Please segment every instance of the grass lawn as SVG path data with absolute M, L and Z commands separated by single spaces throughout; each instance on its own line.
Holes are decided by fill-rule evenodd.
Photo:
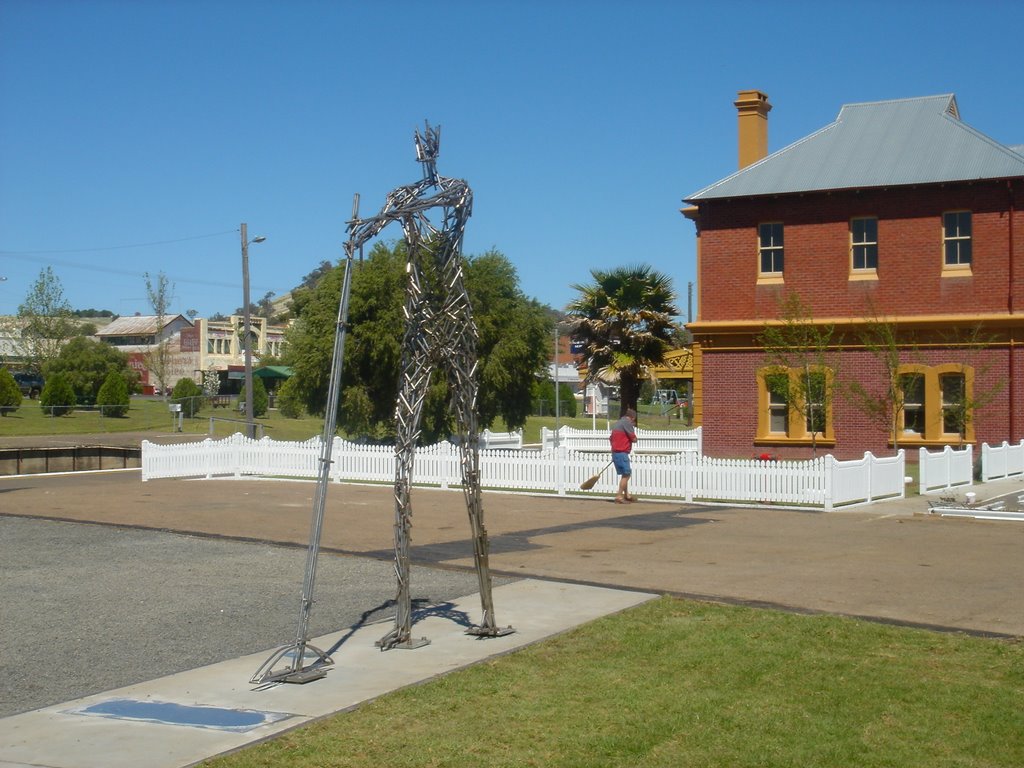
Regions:
M 172 430 L 172 421 L 167 402 L 159 398 L 138 397 L 132 399 L 127 415 L 119 418 L 104 417 L 98 410 L 80 408 L 64 416 L 50 417 L 39 407 L 38 400 L 24 399 L 18 410 L 0 418 L 0 436 L 65 435 L 129 432 L 143 432 L 166 433 Z M 195 417 L 183 421 L 183 433 L 205 435 L 209 433 L 210 417 L 215 417 L 213 437 L 220 438 L 244 431 L 244 419 L 236 410 L 206 406 Z M 279 440 L 305 440 L 322 434 L 323 420 L 318 418 L 286 419 L 275 410 L 255 421 L 264 424 L 267 435 Z
M 202 764 L 211 768 L 374 766 L 734 766 L 982 767 L 1024 766 L 1024 647 L 1020 643 L 893 627 L 855 620 L 703 604 L 665 597 L 523 650 L 395 693 L 248 749 Z
M 171 431 L 172 423 L 167 402 L 159 398 L 138 397 L 132 399 L 128 414 L 121 418 L 103 417 L 99 411 L 81 408 L 61 417 L 50 417 L 39 407 L 38 400 L 24 399 L 18 410 L 0 418 L 0 436 L 63 435 L 150 431 L 164 433 Z M 264 425 L 266 436 L 283 441 L 302 441 L 323 434 L 323 419 L 307 416 L 297 419 L 284 418 L 277 410 L 271 410 L 256 422 Z M 211 417 L 215 417 L 213 437 L 219 439 L 244 430 L 243 418 L 235 409 L 206 406 L 193 418 L 184 420 L 183 433 L 209 435 Z M 524 431 L 524 443 L 540 443 L 541 427 L 553 429 L 555 425 L 554 417 L 530 417 Z M 641 417 L 641 427 L 651 429 L 689 429 L 683 421 L 653 414 Z M 560 417 L 559 425 L 590 430 L 595 423 L 599 430 L 607 429 L 611 421 L 603 417 L 594 421 L 588 417 Z M 499 418 L 491 429 L 496 432 L 507 432 L 507 426 Z

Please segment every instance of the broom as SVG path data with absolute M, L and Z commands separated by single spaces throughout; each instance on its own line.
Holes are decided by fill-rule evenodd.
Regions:
M 609 462 L 601 471 L 586 480 L 579 486 L 581 490 L 589 490 L 597 483 L 601 476 L 613 462 Z

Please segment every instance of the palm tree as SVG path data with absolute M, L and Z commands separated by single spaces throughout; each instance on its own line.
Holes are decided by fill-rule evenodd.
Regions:
M 660 363 L 671 346 L 671 341 L 676 328 L 672 318 L 678 314 L 670 278 L 647 265 L 642 264 L 607 270 L 591 270 L 594 283 L 570 286 L 580 294 L 567 308 L 574 338 L 584 343 L 590 378 L 618 376 L 621 397 L 620 406 L 622 414 L 628 407 L 636 410 L 641 382 L 645 378 L 648 366 Z

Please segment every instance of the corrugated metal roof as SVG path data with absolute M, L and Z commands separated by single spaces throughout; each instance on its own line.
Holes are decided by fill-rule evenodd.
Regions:
M 97 336 L 140 336 L 156 334 L 159 318 L 155 316 L 145 316 L 137 315 L 117 318 L 104 328 L 97 331 Z M 164 316 L 164 328 L 180 318 L 184 319 L 181 314 Z
M 973 129 L 960 120 L 954 94 L 938 96 L 843 105 L 834 123 L 683 199 L 687 202 L 726 198 L 843 189 L 879 187 L 1024 176 L 1024 156 Z

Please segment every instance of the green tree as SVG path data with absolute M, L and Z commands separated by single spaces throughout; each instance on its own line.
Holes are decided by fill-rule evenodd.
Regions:
M 648 367 L 662 362 L 676 333 L 677 326 L 672 320 L 678 313 L 670 278 L 647 265 L 641 264 L 608 270 L 592 270 L 593 283 L 572 285 L 579 294 L 567 307 L 574 337 L 583 342 L 590 378 L 618 379 L 621 397 L 620 404 L 621 413 L 637 408 L 641 383 L 647 376 Z
M 253 399 L 253 413 L 254 417 L 261 417 L 266 414 L 269 406 L 269 399 L 265 384 L 261 377 L 254 377 L 252 385 Z
M 10 371 L 6 368 L 0 368 L 0 416 L 6 416 L 7 414 L 16 410 L 20 407 L 23 397 L 18 385 Z
M 549 379 L 535 380 L 532 390 L 533 403 L 532 412 L 539 416 L 553 416 L 555 412 L 554 397 L 554 382 Z M 559 416 L 573 419 L 577 414 L 577 403 L 571 385 L 559 382 Z
M 406 250 L 403 241 L 389 245 L 377 242 L 362 265 L 356 265 L 353 278 L 338 424 L 346 433 L 387 437 L 394 433 L 393 419 L 402 349 L 404 315 Z M 546 340 L 551 327 L 540 305 L 521 294 L 515 269 L 502 254 L 495 251 L 466 259 L 465 280 L 479 333 L 477 349 L 480 387 L 477 400 L 480 428 L 491 426 L 495 417 L 501 415 L 512 429 L 523 425 L 529 413 L 533 380 L 546 359 Z M 320 278 L 295 325 L 288 332 L 285 362 L 294 369 L 295 388 L 310 413 L 324 413 L 344 264 Z M 445 371 L 436 369 L 425 400 L 421 440 L 428 443 L 450 434 L 452 422 Z
M 202 408 L 204 400 L 203 391 L 197 383 L 190 378 L 181 378 L 174 386 L 171 395 L 171 402 L 181 404 L 184 416 L 191 419 Z
M 110 370 L 106 377 L 97 394 L 96 401 L 97 406 L 101 406 L 101 414 L 106 417 L 118 418 L 123 417 L 127 414 L 130 402 L 130 397 L 128 385 L 123 375 L 118 370 Z
M 50 416 L 62 416 L 73 412 L 77 400 L 74 388 L 63 373 L 58 372 L 47 376 L 46 381 L 39 399 L 41 408 Z
M 835 388 L 834 384 L 837 373 L 838 355 L 832 347 L 835 334 L 835 325 L 816 323 L 807 306 L 796 292 L 788 292 L 780 304 L 780 324 L 766 325 L 761 335 L 761 342 L 764 347 L 767 364 L 777 369 L 777 373 L 766 376 L 765 383 L 770 392 L 781 397 L 788 405 L 790 416 L 803 419 L 812 444 L 812 455 L 816 456 L 818 437 L 825 434 Z
M 280 414 L 286 418 L 297 419 L 304 415 L 305 409 L 300 395 L 297 389 L 297 381 L 293 376 L 282 383 L 277 392 L 277 407 Z
M 465 280 L 479 334 L 478 351 L 480 383 L 478 405 L 481 427 L 489 427 L 497 416 L 501 416 L 511 430 L 523 427 L 531 411 L 533 385 L 537 376 L 546 366 L 552 326 L 545 307 L 536 301 L 528 298 L 520 291 L 518 274 L 510 261 L 498 251 L 492 250 L 468 260 Z
M 90 337 L 76 336 L 63 347 L 57 357 L 46 365 L 44 372 L 47 378 L 55 374 L 62 374 L 72 387 L 77 399 L 83 402 L 96 402 L 100 388 L 111 371 L 116 371 L 124 378 L 130 392 L 134 389 L 138 380 L 138 375 L 129 367 L 127 355 L 114 347 Z
M 21 327 L 20 354 L 27 362 L 27 367 L 33 372 L 42 372 L 48 362 L 55 358 L 63 346 L 76 332 L 76 326 L 70 305 L 64 295 L 61 281 L 49 266 L 42 270 L 18 309 L 18 317 Z

